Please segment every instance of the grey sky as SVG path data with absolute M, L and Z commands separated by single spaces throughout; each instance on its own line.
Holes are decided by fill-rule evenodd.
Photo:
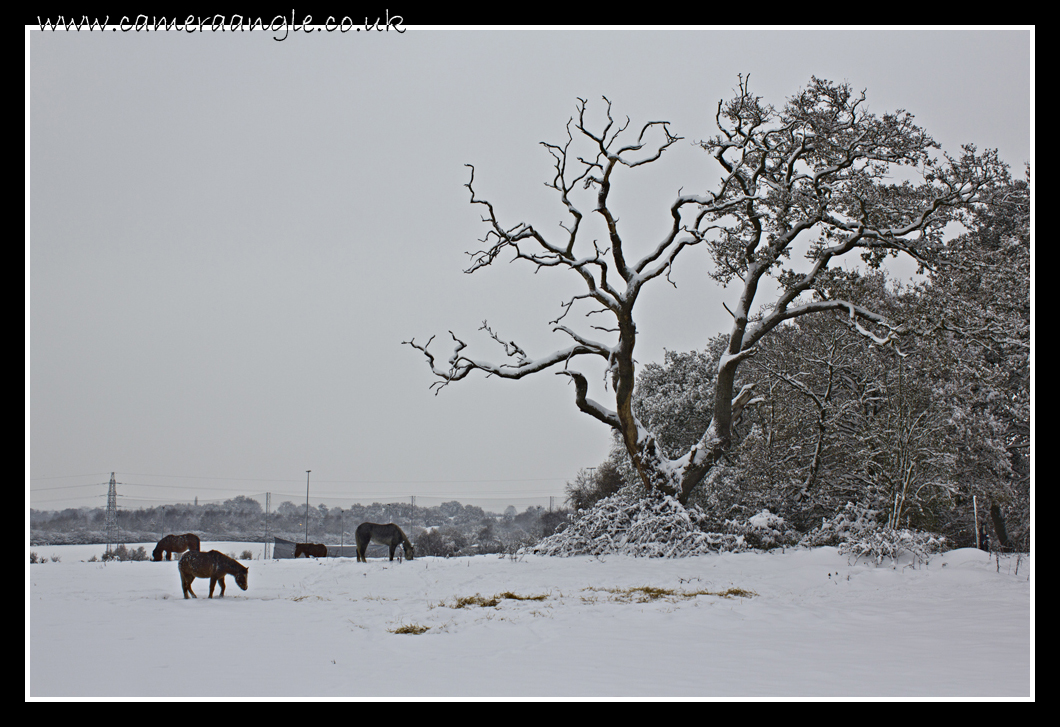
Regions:
M 624 221 L 629 236 L 654 241 L 667 222 L 667 207 L 678 189 L 710 186 L 718 174 L 691 141 L 711 136 L 717 101 L 730 96 L 740 73 L 750 73 L 752 90 L 778 106 L 814 75 L 865 89 L 873 113 L 908 109 L 947 152 L 966 142 L 997 149 L 1018 176 L 1031 158 L 1032 56 L 1029 30 L 432 30 L 411 28 L 399 33 L 295 34 L 279 43 L 266 34 L 29 32 L 28 446 L 27 487 L 32 508 L 103 506 L 109 472 L 116 471 L 125 508 L 275 492 L 274 501 L 304 498 L 306 470 L 311 469 L 312 501 L 341 505 L 420 496 L 422 504 L 503 496 L 521 508 L 559 495 L 579 468 L 598 465 L 609 449 L 609 430 L 576 409 L 567 379 L 547 373 L 517 382 L 472 377 L 433 395 L 425 359 L 401 341 L 437 337 L 432 349 L 442 362 L 450 355 L 450 329 L 482 357 L 501 358 L 500 349 L 477 331 L 483 320 L 536 356 L 568 344 L 548 327 L 563 300 L 580 291 L 573 277 L 506 262 L 468 276 L 462 272 L 484 229 L 465 189 L 468 162 L 476 166 L 476 193 L 493 201 L 502 220 L 556 231 L 566 212 L 545 186 L 553 162 L 538 141 L 561 142 L 580 95 L 598 115 L 606 94 L 618 119 L 665 120 L 686 140 L 644 174 L 630 175 Z M 662 360 L 663 349 L 696 349 L 727 325 L 724 296 L 707 277 L 707 255 L 691 249 L 675 265 L 676 290 L 660 281 L 640 303 L 638 361 Z

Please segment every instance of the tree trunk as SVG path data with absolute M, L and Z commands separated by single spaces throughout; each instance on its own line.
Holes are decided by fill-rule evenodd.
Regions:
M 1000 550 L 1005 551 L 1010 551 L 1013 549 L 1008 537 L 1003 515 L 998 504 L 992 501 L 990 508 L 990 514 L 998 544 Z

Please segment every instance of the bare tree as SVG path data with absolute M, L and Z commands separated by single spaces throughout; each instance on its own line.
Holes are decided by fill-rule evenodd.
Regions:
M 637 260 L 632 243 L 623 236 L 610 194 L 617 175 L 654 162 L 680 139 L 663 120 L 642 125 L 634 141 L 620 143 L 631 122 L 616 126 L 608 99 L 604 128 L 594 132 L 586 123 L 587 101 L 580 99 L 577 116 L 568 121 L 565 144 L 542 143 L 554 159 L 555 174 L 547 186 L 556 191 L 571 220 L 555 240 L 528 223 L 502 224 L 491 202 L 476 195 L 471 167 L 471 203 L 484 208 L 485 248 L 471 254 L 470 274 L 490 265 L 506 250 L 537 268 L 568 268 L 583 280 L 585 289 L 562 304 L 562 314 L 550 324 L 573 341 L 569 346 L 542 357 L 532 357 L 513 341 L 503 339 L 484 322 L 482 327 L 503 349 L 509 361 L 497 364 L 464 355 L 466 343 L 450 332 L 456 345 L 445 366 L 439 368 L 428 344 L 407 343 L 424 353 L 440 388 L 476 371 L 513 380 L 553 368 L 573 381 L 577 408 L 617 431 L 641 480 L 649 490 L 686 500 L 732 443 L 732 424 L 755 399 L 753 383 L 733 391 L 737 369 L 755 350 L 755 344 L 784 321 L 823 311 L 841 311 L 850 326 L 880 345 L 893 344 L 904 330 L 876 312 L 834 295 L 838 273 L 828 266 L 843 256 L 857 253 L 873 268 L 900 252 L 930 266 L 951 210 L 968 204 L 1006 171 L 993 151 L 980 155 L 969 145 L 959 158 L 934 159 L 930 152 L 939 146 L 903 110 L 878 118 L 865 109 L 865 95 L 853 96 L 849 87 L 815 79 L 779 111 L 752 94 L 742 76 L 732 101 L 719 102 L 715 118 L 720 134 L 700 143 L 722 171 L 716 189 L 699 195 L 678 192 L 670 206 L 670 228 Z M 724 285 L 737 279 L 743 284 L 726 350 L 718 365 L 712 419 L 695 444 L 677 458 L 669 458 L 632 411 L 637 335 L 633 309 L 645 285 L 667 274 L 684 248 L 708 245 L 715 263 L 713 278 Z M 572 366 L 585 355 L 605 360 L 615 403 L 612 409 L 588 397 L 588 380 Z M 591 326 L 611 337 L 613 342 L 598 342 L 564 323 L 576 303 L 591 300 L 589 315 L 610 316 L 610 324 Z M 573 199 L 578 188 L 596 191 L 592 211 L 601 217 L 608 231 L 606 248 L 583 231 L 584 214 Z M 809 271 L 800 273 L 783 267 L 793 248 L 804 240 L 809 246 Z M 763 304 L 755 300 L 764 276 L 775 276 L 781 287 L 776 299 Z M 904 167 L 919 183 L 888 181 L 896 167 Z M 574 143 L 587 144 L 591 152 L 578 155 Z

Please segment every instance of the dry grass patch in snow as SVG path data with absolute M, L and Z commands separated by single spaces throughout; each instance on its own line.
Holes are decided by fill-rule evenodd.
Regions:
M 546 594 L 535 596 L 521 596 L 509 591 L 487 598 L 477 594 L 470 596 L 457 598 L 451 608 L 459 609 L 471 606 L 488 607 L 495 607 L 499 605 L 502 600 L 533 601 L 544 601 L 549 596 Z M 447 605 L 443 603 L 439 605 Z
M 733 587 L 723 591 L 698 590 L 694 591 L 682 591 L 674 589 L 649 586 L 640 586 L 627 588 L 588 588 L 584 590 L 609 593 L 617 597 L 615 600 L 625 603 L 644 603 L 656 600 L 665 599 L 673 601 L 692 598 L 705 595 L 727 598 L 738 597 L 749 598 L 759 595 L 749 590 Z
M 389 633 L 402 634 L 411 634 L 418 635 L 428 631 L 430 627 L 417 624 L 407 624 L 394 629 L 388 629 Z

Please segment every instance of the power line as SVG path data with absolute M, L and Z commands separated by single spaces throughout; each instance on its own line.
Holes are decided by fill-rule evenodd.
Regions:
M 41 488 L 35 488 L 33 492 L 41 492 L 59 490 L 80 488 L 89 487 L 99 487 L 108 483 L 88 483 L 90 484 L 76 485 Z
M 106 476 L 106 472 L 101 473 L 93 473 L 81 475 L 67 475 L 55 476 L 35 477 L 31 477 L 31 480 L 41 480 L 64 479 L 79 477 L 89 477 Z
M 359 503 L 402 500 L 411 497 L 442 500 L 516 501 L 553 497 L 555 493 L 548 490 L 523 490 L 498 493 L 488 489 L 481 493 L 446 489 L 440 492 L 406 492 L 398 495 L 391 486 L 428 485 L 466 485 L 477 484 L 496 485 L 511 483 L 562 482 L 570 478 L 548 478 L 442 479 L 347 480 L 339 479 L 314 481 L 323 484 L 358 486 L 363 485 L 387 486 L 387 488 L 339 494 L 320 493 L 320 501 Z M 219 503 L 235 497 L 261 497 L 264 491 L 249 492 L 236 489 L 189 485 L 169 485 L 140 482 L 115 482 L 116 473 L 111 472 L 110 483 L 103 482 L 30 488 L 30 501 L 39 505 L 74 501 L 93 500 L 104 495 L 72 495 L 43 499 L 38 498 L 39 493 L 58 493 L 63 490 L 93 488 L 109 485 L 107 510 L 111 517 L 116 517 L 118 496 L 130 507 L 137 501 L 151 507 L 150 503 L 173 503 L 173 497 L 139 497 L 116 493 L 115 484 L 131 487 L 188 491 L 223 492 L 231 494 L 201 500 Z M 140 477 L 219 481 L 270 483 L 274 482 L 293 483 L 299 480 L 259 478 L 174 475 L 143 473 L 127 473 L 132 476 Z M 31 478 L 33 482 L 74 477 L 87 477 L 96 475 L 65 475 Z M 271 492 L 276 497 L 293 499 L 301 496 L 294 492 Z M 88 503 L 80 507 L 92 507 Z
M 193 476 L 183 475 L 174 475 L 147 473 L 125 473 L 128 475 L 146 477 L 158 477 L 188 479 L 213 480 L 249 481 L 272 482 L 297 482 L 300 480 L 286 479 L 252 478 L 240 477 Z
M 61 497 L 53 499 L 44 500 L 38 499 L 30 502 L 34 503 L 38 504 L 60 502 L 66 503 L 84 500 L 95 500 L 105 496 L 97 494 L 98 495 L 93 495 L 69 497 Z M 88 507 L 86 505 L 81 507 Z
M 477 479 L 402 479 L 398 480 L 386 479 L 348 480 L 343 479 L 331 480 L 317 480 L 322 483 L 343 484 L 454 484 L 553 481 L 565 481 L 571 478 L 567 477 L 533 478 L 499 478 Z M 300 479 L 279 479 L 255 477 L 228 477 L 206 476 L 173 475 L 149 473 L 125 473 L 125 476 L 176 478 L 184 479 L 267 482 L 300 482 Z M 34 480 L 54 478 L 30 478 Z M 163 485 L 151 485 L 159 487 Z
M 451 491 L 427 493 L 420 492 L 405 494 L 397 494 L 392 491 L 371 491 L 354 494 L 334 494 L 322 493 L 318 496 L 318 500 L 362 502 L 368 500 L 403 500 L 409 497 L 417 497 L 429 500 L 464 500 L 468 499 L 505 501 L 509 500 L 542 499 L 555 496 L 554 492 L 539 490 L 525 491 L 521 490 L 495 494 L 487 492 L 481 494 L 467 491 Z M 172 497 L 150 497 L 118 492 L 117 497 L 128 506 L 136 506 L 131 503 L 150 503 L 177 504 Z M 31 496 L 31 504 L 36 505 L 58 502 L 68 502 L 86 500 L 97 500 L 107 495 L 101 494 L 80 496 L 62 496 L 46 499 Z M 220 503 L 240 496 L 254 499 L 263 497 L 266 492 L 245 492 L 232 496 L 222 496 L 210 498 L 198 498 L 199 503 Z M 302 496 L 298 493 L 290 492 L 272 492 L 273 497 L 286 498 L 292 501 Z M 191 490 L 210 490 L 210 488 L 181 488 Z M 122 483 L 123 486 L 138 486 L 133 483 Z
M 566 481 L 570 478 L 513 478 L 511 479 L 468 479 L 446 480 L 318 480 L 324 484 L 369 485 L 480 484 L 497 484 L 523 482 L 553 482 Z M 165 489 L 178 489 L 188 491 L 217 491 L 212 487 L 200 487 L 185 485 L 168 485 L 132 482 L 122 482 L 126 486 Z M 248 478 L 190 477 L 167 475 L 150 475 L 130 473 L 134 476 L 165 477 L 177 477 L 189 479 L 224 480 L 260 482 L 295 482 L 291 480 L 276 480 Z M 77 485 L 32 488 L 32 492 L 37 493 L 80 488 L 96 487 L 106 484 L 97 482 Z M 291 493 L 277 493 L 287 495 Z

